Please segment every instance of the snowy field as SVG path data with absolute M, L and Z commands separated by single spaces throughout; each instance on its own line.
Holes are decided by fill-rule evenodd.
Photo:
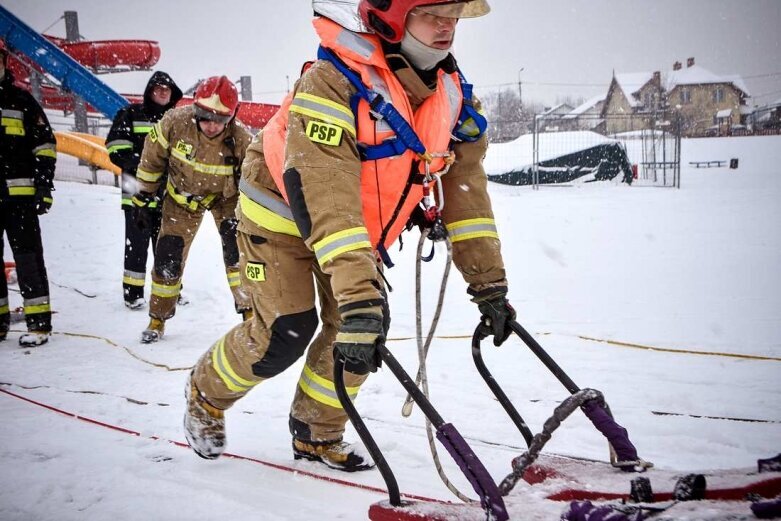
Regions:
M 663 468 L 680 470 L 747 467 L 781 449 L 781 137 L 683 140 L 681 190 L 604 183 L 539 189 L 490 185 L 510 283 L 510 297 L 520 320 L 579 385 L 603 390 L 617 419 L 627 428 L 642 457 Z M 223 271 L 218 233 L 207 217 L 193 247 L 183 279 L 191 304 L 179 309 L 160 344 L 142 345 L 137 340 L 148 319 L 145 313 L 124 309 L 121 292 L 123 224 L 117 188 L 58 182 L 53 210 L 42 219 L 56 330 L 48 345 L 35 349 L 18 348 L 19 323 L 0 349 L 0 520 L 57 520 L 366 519 L 369 504 L 386 498 L 382 493 L 305 476 L 306 471 L 371 487 L 384 487 L 378 471 L 346 475 L 292 459 L 287 423 L 288 409 L 302 364 L 261 385 L 227 414 L 229 453 L 297 469 L 297 474 L 242 459 L 203 460 L 167 440 L 182 442 L 183 387 L 190 365 L 237 321 Z M 438 334 L 432 346 L 428 364 L 432 399 L 442 415 L 462 432 L 497 480 L 505 476 L 524 443 L 472 366 L 469 339 L 479 315 L 465 294 L 465 285 L 454 269 Z M 388 370 L 381 370 L 365 383 L 356 403 L 393 468 L 403 492 L 447 500 L 453 499 L 433 470 L 420 411 L 405 420 L 399 413 L 405 394 Z M 535 433 L 566 392 L 515 338 L 498 349 L 485 342 L 485 361 Z M 417 368 L 414 316 L 414 257 L 417 235 L 408 234 L 404 250 L 390 252 L 398 267 L 390 270 L 392 322 L 389 346 L 410 373 Z M 606 444 L 580 413 L 576 412 L 546 447 L 547 452 L 606 460 Z M 435 261 L 425 266 L 424 308 L 431 317 L 445 253 L 439 250 Z M 524 509 L 523 519 L 557 519 L 565 504 L 537 504 Z M 738 170 L 689 168 L 688 161 L 725 160 L 740 158 Z M 443 455 L 447 473 L 463 491 L 473 494 L 449 458 Z M 22 305 L 19 293 L 10 292 L 11 307 Z M 358 440 L 351 428 L 346 438 Z

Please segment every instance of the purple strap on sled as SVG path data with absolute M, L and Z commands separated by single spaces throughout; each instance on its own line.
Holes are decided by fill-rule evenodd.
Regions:
M 565 512 L 563 512 L 560 518 L 561 521 L 640 521 L 644 518 L 641 512 L 637 512 L 629 515 L 619 512 L 615 509 L 605 505 L 598 506 L 589 501 L 572 501 Z
M 502 497 L 497 486 L 488 472 L 469 446 L 452 424 L 446 423 L 437 428 L 436 437 L 447 450 L 480 498 L 483 509 L 492 514 L 494 521 L 507 521 L 509 517 Z
M 781 496 L 771 500 L 761 501 L 752 503 L 751 508 L 752 511 L 757 518 L 764 519 L 771 519 L 781 517 Z
M 605 436 L 615 451 L 619 461 L 626 462 L 638 461 L 638 455 L 636 449 L 629 439 L 627 430 L 615 422 L 604 407 L 596 400 L 590 400 L 583 404 L 582 409 L 586 415 L 597 429 Z M 626 469 L 630 471 L 633 469 Z

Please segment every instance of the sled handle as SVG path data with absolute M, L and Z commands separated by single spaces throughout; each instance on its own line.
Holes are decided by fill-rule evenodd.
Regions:
M 389 496 L 389 501 L 392 506 L 402 506 L 398 484 L 392 470 L 351 400 L 347 392 L 344 380 L 345 357 L 340 353 L 335 356 L 334 365 L 334 386 L 340 403 L 381 474 L 386 484 Z
M 379 345 L 377 349 L 383 361 L 409 394 L 427 418 L 436 429 L 436 437 L 444 446 L 480 498 L 481 505 L 492 520 L 497 521 L 507 521 L 509 517 L 500 491 L 490 474 L 474 452 L 461 435 L 452 424 L 446 423 L 409 375 L 390 352 L 385 345 Z
M 570 378 L 564 371 L 531 335 L 516 321 L 512 320 L 508 324 L 511 330 L 518 335 L 527 346 L 553 374 L 572 395 L 580 391 L 580 389 Z

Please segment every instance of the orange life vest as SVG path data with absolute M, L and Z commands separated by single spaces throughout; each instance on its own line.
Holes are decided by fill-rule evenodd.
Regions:
M 387 63 L 379 38 L 373 35 L 352 32 L 325 18 L 316 18 L 313 23 L 323 47 L 333 52 L 350 69 L 359 75 L 365 86 L 380 93 L 386 101 L 390 102 L 411 126 L 429 153 L 447 153 L 451 138 L 451 132 L 458 120 L 463 101 L 461 86 L 457 72 L 449 74 L 439 69 L 436 92 L 427 98 L 414 113 L 402 85 Z M 361 175 L 362 213 L 372 247 L 377 249 L 381 241 L 384 248 L 389 248 L 400 235 L 413 211 L 423 197 L 423 185 L 413 182 L 412 168 L 417 155 L 409 149 L 400 155 L 362 162 Z M 263 147 L 265 159 L 275 183 L 287 201 L 288 199 L 282 178 L 285 158 L 285 143 L 289 109 L 294 97 L 292 92 L 283 102 L 280 109 L 263 130 Z M 355 116 L 358 144 L 377 145 L 395 135 L 386 122 L 371 117 L 369 104 L 361 98 Z M 430 172 L 438 172 L 444 168 L 444 159 L 434 158 L 430 165 Z M 425 165 L 419 164 L 419 173 L 425 172 Z

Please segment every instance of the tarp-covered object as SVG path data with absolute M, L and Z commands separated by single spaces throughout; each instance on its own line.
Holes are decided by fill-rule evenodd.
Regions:
M 573 181 L 584 182 L 611 180 L 623 174 L 623 182 L 632 183 L 632 169 L 625 150 L 620 142 L 590 131 L 543 133 L 539 134 L 538 153 L 538 183 L 543 184 L 568 183 Z M 484 164 L 489 181 L 513 185 L 528 185 L 533 183 L 533 135 L 524 135 L 511 142 L 490 146 Z

